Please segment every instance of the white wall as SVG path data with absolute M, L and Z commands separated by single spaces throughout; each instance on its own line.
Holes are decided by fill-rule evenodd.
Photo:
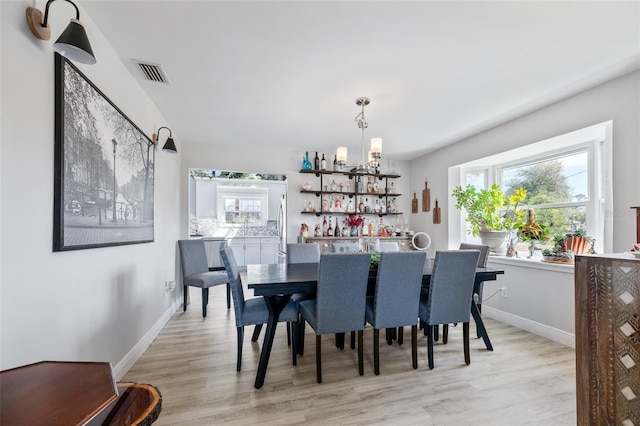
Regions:
M 635 212 L 629 208 L 640 204 L 640 179 L 637 171 L 640 158 L 640 72 L 636 71 L 469 138 L 419 158 L 411 162 L 411 177 L 412 187 L 417 189 L 427 176 L 434 195 L 442 200 L 442 225 L 432 225 L 429 214 L 422 213 L 412 216 L 415 228 L 425 228 L 433 238 L 435 249 L 445 249 L 457 244 L 449 240 L 447 217 L 450 209 L 455 208 L 452 200 L 444 201 L 448 196 L 447 183 L 448 167 L 518 147 L 613 119 L 613 210 L 604 213 L 613 219 L 613 235 L 604 236 L 612 239 L 613 252 L 621 252 L 629 249 L 635 238 Z M 495 298 L 487 302 L 487 306 L 499 311 L 502 320 L 512 318 L 515 326 L 520 317 L 538 323 L 542 329 L 553 329 L 573 334 L 573 277 L 562 273 L 509 265 L 506 274 L 498 279 L 497 283 L 514 289 L 507 299 Z M 549 287 L 550 282 L 557 286 Z
M 52 253 L 53 207 L 54 91 L 54 56 L 51 44 L 68 24 L 67 12 L 57 13 L 58 3 L 53 5 L 51 15 L 52 41 L 39 41 L 32 36 L 25 20 L 26 8 L 35 5 L 43 10 L 45 1 L 1 1 L 0 6 L 1 79 L 0 162 L 0 232 L 1 370 L 43 360 L 109 361 L 114 365 L 116 376 L 121 376 L 175 309 L 172 295 L 165 295 L 164 282 L 174 278 L 175 243 L 179 235 L 179 177 L 180 157 L 158 152 L 156 156 L 155 191 L 155 243 Z M 154 129 L 168 124 L 95 27 L 88 15 L 80 10 L 98 63 L 94 66 L 78 64 L 82 72 L 99 88 L 139 127 L 150 136 Z

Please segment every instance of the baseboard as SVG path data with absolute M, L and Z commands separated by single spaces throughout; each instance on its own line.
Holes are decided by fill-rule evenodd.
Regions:
M 571 333 L 561 330 L 515 315 L 484 305 L 482 307 L 482 315 L 515 327 L 532 333 L 546 338 L 569 347 L 575 348 L 575 335 Z
M 143 354 L 160 332 L 169 320 L 177 310 L 177 303 L 174 301 L 158 320 L 125 356 L 117 364 L 113 369 L 113 374 L 117 381 L 120 381 L 129 370 Z

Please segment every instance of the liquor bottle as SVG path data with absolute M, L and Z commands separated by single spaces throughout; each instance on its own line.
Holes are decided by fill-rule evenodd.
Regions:
M 373 191 L 373 186 L 372 177 L 369 177 L 367 183 L 367 193 L 372 193 Z
M 353 201 L 350 197 L 347 207 L 347 212 L 352 213 L 350 212 L 355 212 Z
M 314 160 L 314 168 L 315 170 L 319 170 L 320 168 L 320 161 L 318 156 L 318 152 L 317 151 Z
M 337 155 L 335 155 L 334 158 L 333 165 L 333 169 L 334 171 L 338 171 Z
M 368 236 L 368 227 L 366 223 L 364 225 L 363 223 L 362 232 L 362 236 Z
M 378 235 L 382 236 L 384 233 L 384 226 L 383 219 L 381 216 L 378 230 Z
M 361 180 L 361 176 L 358 176 L 357 185 L 356 193 L 361 194 L 365 191 L 364 190 L 363 184 Z
M 325 156 L 326 155 L 322 154 L 321 165 L 321 170 L 326 170 L 326 161 Z
M 332 225 L 332 219 L 330 215 L 329 219 L 327 231 L 327 235 L 328 237 L 332 237 L 334 233 Z
M 341 201 L 339 197 L 336 197 L 334 203 L 334 204 L 336 211 L 341 211 L 342 205 L 341 206 Z
M 363 201 L 361 197 L 359 204 L 358 205 L 358 210 L 360 213 L 364 213 L 365 211 L 365 206 Z
M 365 198 L 364 207 L 364 212 L 367 213 L 371 213 L 371 205 L 369 203 L 368 198 Z
M 369 235 L 372 236 L 376 235 L 377 233 L 376 234 L 375 224 L 372 219 L 368 226 Z
M 373 209 L 374 213 L 379 213 L 381 212 L 381 208 L 379 203 L 377 199 L 376 198 Z
M 341 235 L 341 230 L 340 226 L 336 223 L 336 224 L 334 232 L 334 236 L 336 237 L 340 237 Z M 336 222 L 338 221 L 336 219 Z
M 323 220 L 322 227 L 322 235 L 323 237 L 327 236 L 327 222 L 326 217 L 325 215 Z

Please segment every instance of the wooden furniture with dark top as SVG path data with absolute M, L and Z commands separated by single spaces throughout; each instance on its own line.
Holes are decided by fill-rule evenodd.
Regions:
M 159 392 L 154 386 L 128 383 L 115 383 L 110 363 L 104 362 L 64 362 L 45 361 L 0 372 L 0 425 L 52 426 L 93 425 L 116 425 L 120 426 L 141 425 L 149 425 L 157 419 L 161 408 L 161 397 Z
M 575 294 L 577 422 L 580 426 L 595 425 L 640 425 L 640 261 L 626 254 L 575 256 Z

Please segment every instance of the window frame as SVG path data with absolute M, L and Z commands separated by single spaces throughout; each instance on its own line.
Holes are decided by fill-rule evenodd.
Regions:
M 587 234 L 595 238 L 595 252 L 611 251 L 612 239 L 604 237 L 612 228 L 612 221 L 604 212 L 611 209 L 612 204 L 611 175 L 611 150 L 612 120 L 513 149 L 449 168 L 449 194 L 456 185 L 465 185 L 467 181 L 467 174 L 476 173 L 480 170 L 486 170 L 487 187 L 494 183 L 502 184 L 502 171 L 507 168 L 550 160 L 581 152 L 588 152 L 588 201 L 577 201 L 539 205 L 535 207 L 560 207 L 585 206 L 587 218 Z M 455 210 L 455 200 L 449 196 L 449 223 L 450 247 L 456 247 L 461 241 L 477 242 L 480 240 L 468 234 L 464 211 Z M 523 204 L 523 208 L 529 207 Z

